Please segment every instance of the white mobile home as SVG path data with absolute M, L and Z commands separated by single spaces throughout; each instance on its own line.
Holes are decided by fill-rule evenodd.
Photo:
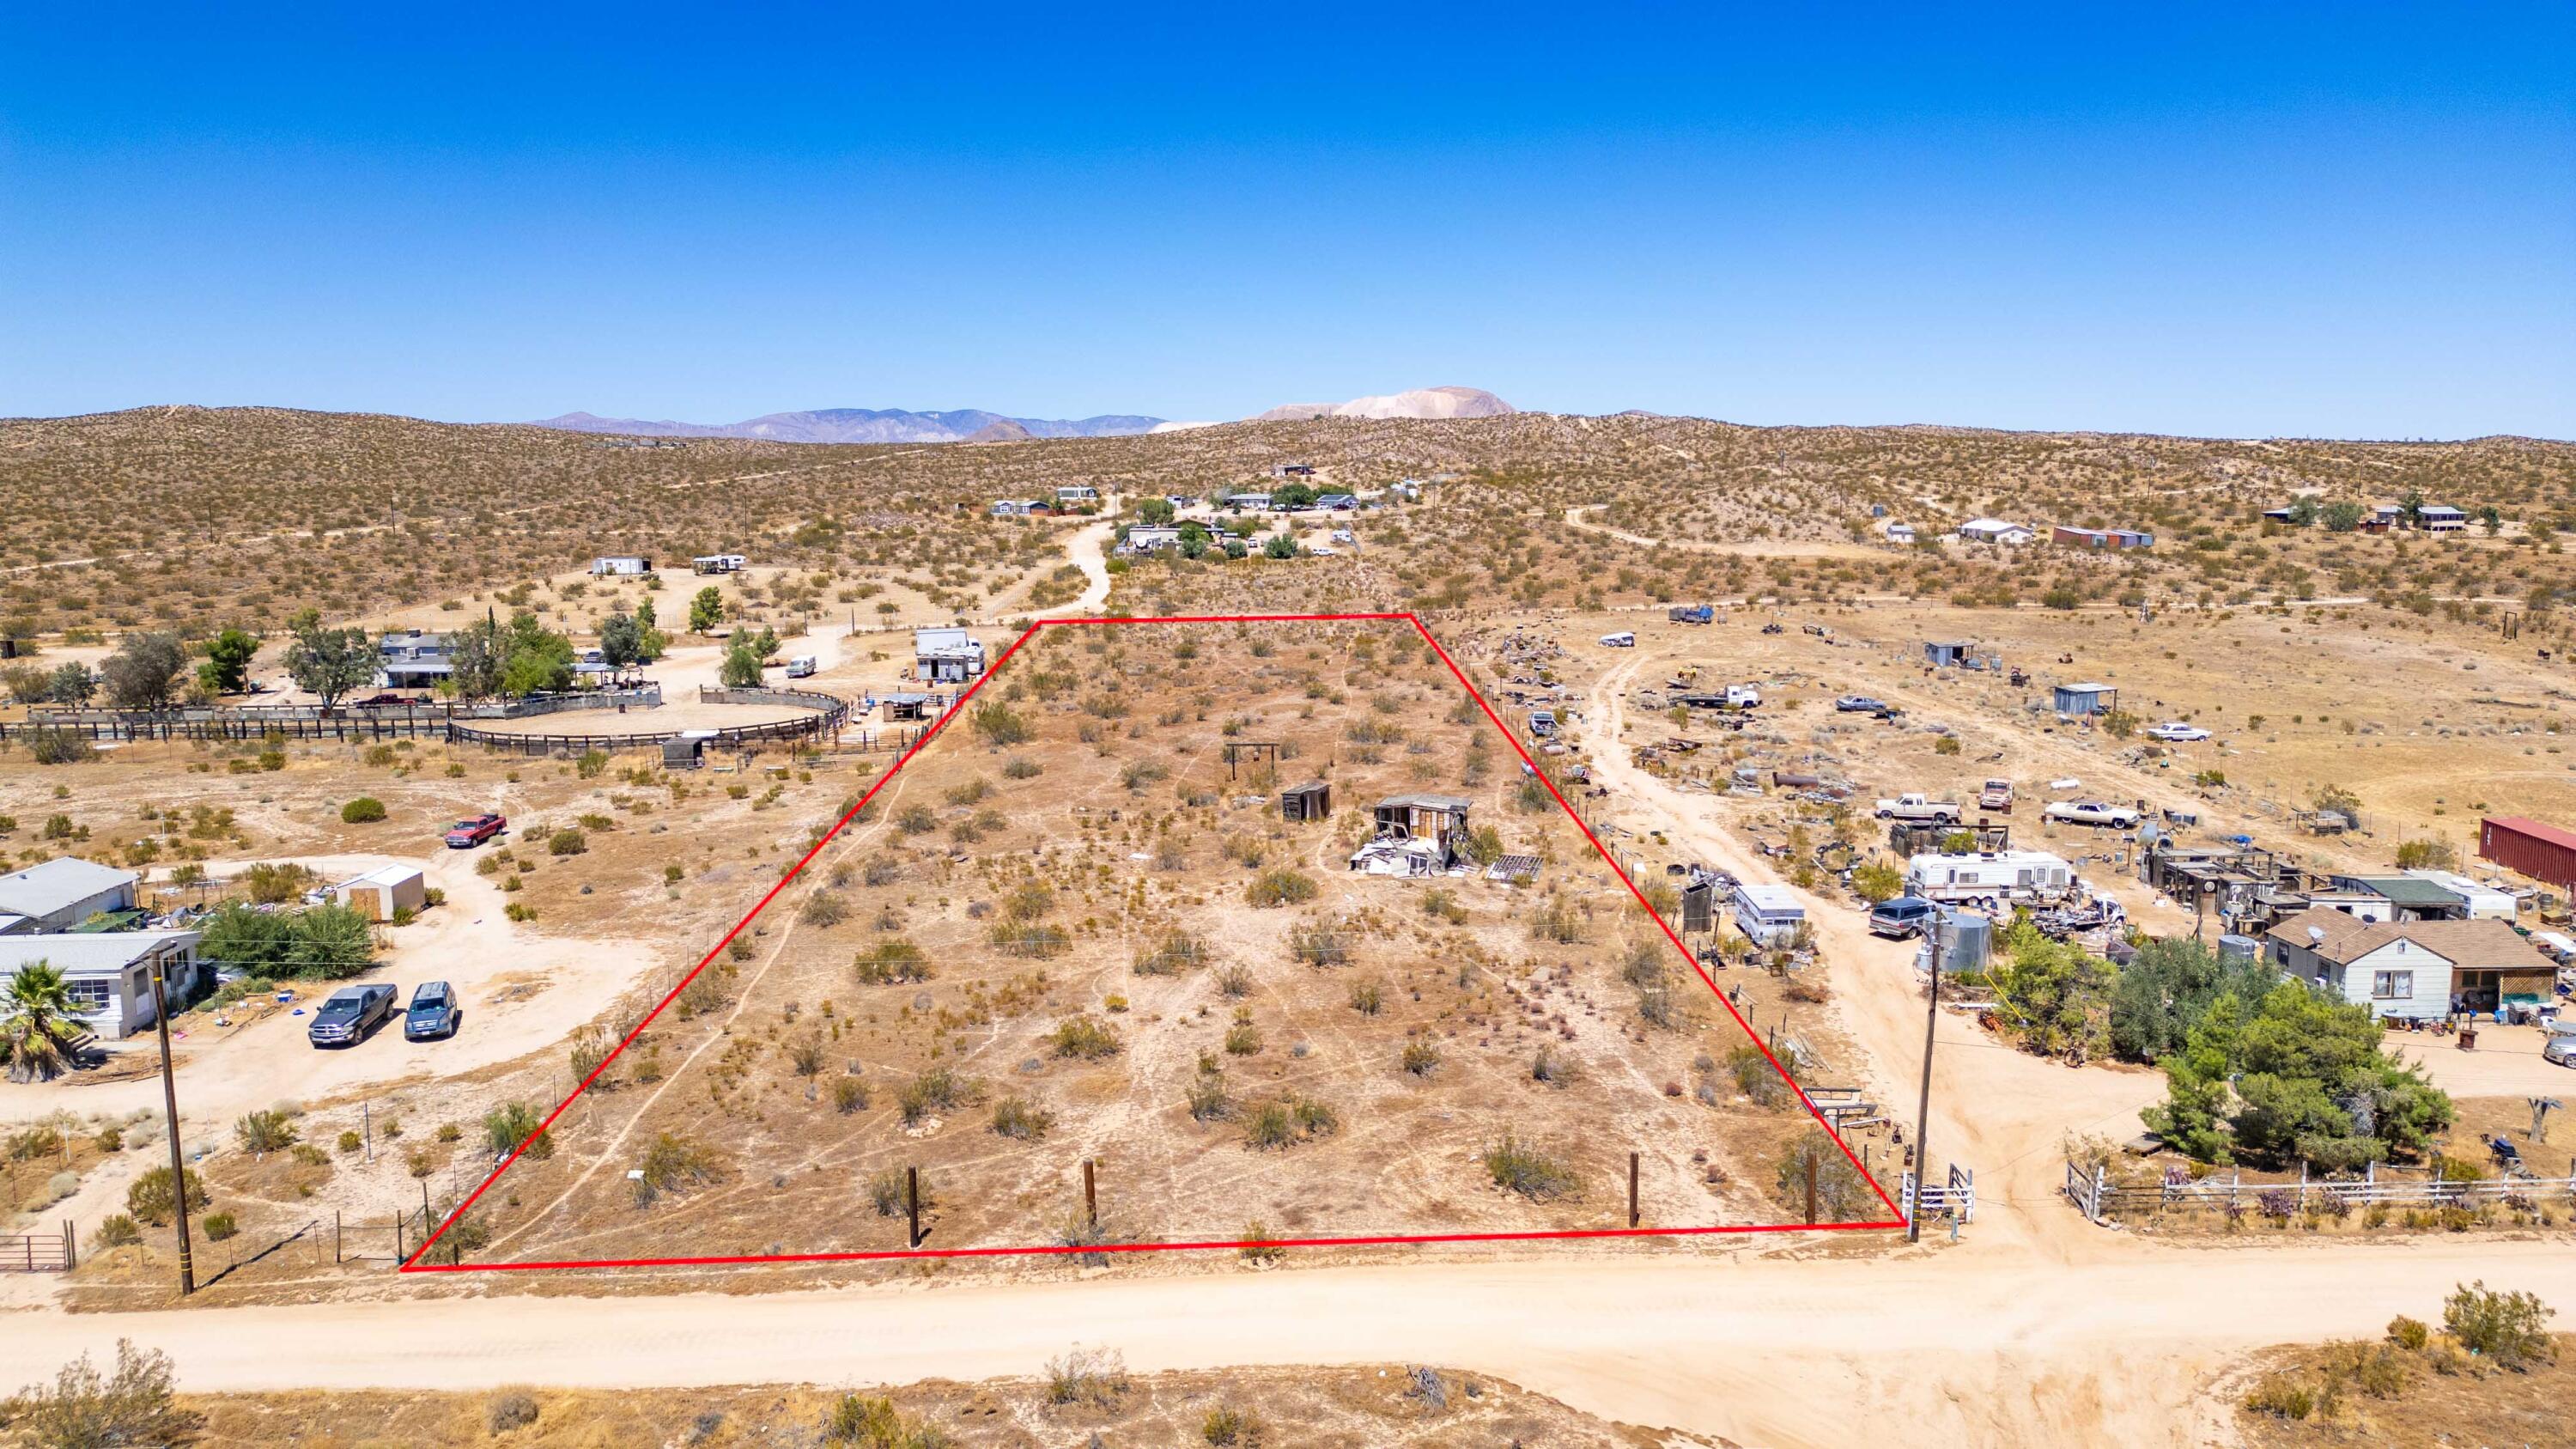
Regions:
M 916 677 L 922 681 L 964 682 L 980 676 L 985 668 L 983 644 L 962 628 L 924 628 L 916 630 Z
M 61 857 L 0 877 L 0 918 L 14 918 L 0 934 L 65 932 L 76 928 L 97 914 L 131 909 L 135 904 L 135 889 L 139 878 L 135 873 L 71 857 Z
M 1789 945 L 1807 921 L 1804 908 L 1793 892 L 1784 886 L 1738 882 L 1732 904 L 1735 922 L 1748 938 L 1765 948 Z
M 692 557 L 692 572 L 700 575 L 727 574 L 743 570 L 747 565 L 746 557 L 738 554 L 719 554 Z
M 2061 896 L 2079 883 L 2075 868 L 2060 856 L 2039 851 L 2000 851 L 1956 854 L 1938 853 L 1917 854 L 1909 859 L 1906 876 L 1907 894 L 1944 903 L 1982 898 L 2027 899 Z
M 653 572 L 652 559 L 640 556 L 602 556 L 594 559 L 590 572 L 593 576 L 639 576 Z
M 157 962 L 175 1007 L 190 1000 L 196 992 L 198 931 L 171 931 L 96 932 L 64 935 L 13 935 L 0 939 L 0 983 L 5 983 L 26 966 L 42 962 L 62 972 L 84 1024 L 101 1039 L 118 1040 L 154 1023 L 151 972 Z
M 2407 876 L 2428 881 L 2459 897 L 2466 903 L 2467 919 L 2498 919 L 2510 922 L 2515 919 L 2519 904 L 2517 896 L 2503 886 L 2476 881 L 2455 872 L 2440 869 L 2418 868 L 2401 872 Z

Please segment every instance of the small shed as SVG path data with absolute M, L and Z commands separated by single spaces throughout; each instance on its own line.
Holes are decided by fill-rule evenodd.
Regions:
M 1330 788 L 1327 782 L 1317 779 L 1282 791 L 1280 795 L 1280 812 L 1283 820 L 1293 822 L 1321 821 L 1330 814 Z
M 2106 713 L 2116 708 L 2117 687 L 2095 682 L 2055 685 L 2053 691 L 2053 708 L 2059 713 L 2080 716 L 2088 716 Z
M 886 721 L 922 721 L 932 717 L 938 695 L 920 692 L 904 692 L 879 696 L 878 701 Z
M 1973 654 L 1976 647 L 1974 641 L 1927 641 L 1923 646 L 1926 663 L 1936 667 L 1947 667 L 1957 665 Z
M 1426 794 L 1407 794 L 1384 799 L 1374 807 L 1374 828 L 1377 839 L 1405 841 L 1416 840 L 1432 841 L 1439 847 L 1445 863 L 1453 862 L 1466 843 L 1468 833 L 1467 818 L 1471 802 L 1464 798 Z
M 705 746 L 717 736 L 714 730 L 691 730 L 682 732 L 663 741 L 663 761 L 665 769 L 697 769 L 703 767 Z
M 416 912 L 427 905 L 425 880 L 421 869 L 405 866 L 388 866 L 341 884 L 334 892 L 335 903 L 356 911 L 370 921 L 385 922 L 404 912 Z

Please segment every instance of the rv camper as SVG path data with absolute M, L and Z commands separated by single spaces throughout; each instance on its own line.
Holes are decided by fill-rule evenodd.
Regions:
M 1906 894 L 1938 902 L 1952 902 L 1984 898 L 2020 900 L 2049 900 L 2061 897 L 2079 884 L 2074 867 L 2061 857 L 2046 852 L 2009 850 L 1971 854 L 1925 853 L 1910 857 L 1906 877 Z

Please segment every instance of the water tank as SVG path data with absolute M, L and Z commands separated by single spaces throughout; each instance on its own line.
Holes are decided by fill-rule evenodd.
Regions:
M 1992 944 L 1992 924 L 1989 918 L 1979 913 L 1963 911 L 1944 911 L 1938 928 L 1944 972 L 1981 971 L 1987 967 Z

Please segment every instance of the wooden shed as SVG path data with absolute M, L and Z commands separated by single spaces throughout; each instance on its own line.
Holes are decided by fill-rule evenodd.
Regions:
M 1280 795 L 1280 813 L 1283 820 L 1293 822 L 1321 821 L 1330 813 L 1330 788 L 1327 782 L 1317 779 L 1282 791 Z

